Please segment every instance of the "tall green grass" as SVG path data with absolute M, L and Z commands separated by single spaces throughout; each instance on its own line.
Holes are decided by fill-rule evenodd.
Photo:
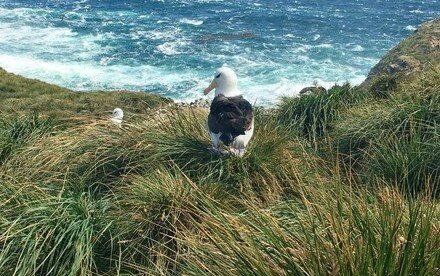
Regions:
M 368 102 L 361 108 L 353 108 L 343 115 L 339 121 L 334 124 L 333 131 L 330 135 L 338 152 L 345 164 L 349 163 L 361 176 L 369 179 L 379 176 L 383 177 L 388 182 L 398 187 L 408 195 L 415 195 L 421 192 L 428 192 L 434 195 L 438 194 L 440 182 L 437 156 L 440 149 L 439 136 L 440 124 L 439 86 L 431 84 L 427 88 L 425 84 L 392 96 L 388 99 L 377 102 Z M 430 92 L 422 95 L 421 91 Z
M 286 97 L 282 98 L 277 110 L 276 118 L 278 123 L 286 127 L 298 135 L 306 138 L 315 144 L 317 144 L 320 138 L 326 135 L 330 129 L 333 122 L 338 119 L 341 112 L 368 96 L 363 90 L 353 88 L 348 84 L 341 86 L 335 86 L 327 91 L 326 93 L 306 95 L 298 97 Z
M 110 202 L 107 198 L 94 199 L 87 193 L 80 193 L 64 187 L 50 189 L 41 187 L 36 183 L 27 183 L 10 180 L 1 180 L 2 188 L 0 195 L 2 204 L 1 208 L 0 261 L 0 271 L 5 275 L 89 275 L 107 269 L 109 254 L 105 250 L 101 250 L 99 243 L 111 242 L 109 231 L 112 221 L 104 219 L 104 215 L 108 210 Z
M 56 124 L 52 118 L 43 118 L 35 114 L 31 116 L 25 116 L 12 119 L 0 119 L 0 164 L 2 163 L 10 156 L 20 149 L 24 144 L 50 132 L 56 127 Z
M 386 188 L 377 195 L 367 190 L 350 191 L 347 186 L 336 186 L 304 187 L 300 198 L 262 209 L 251 205 L 245 213 L 230 214 L 217 209 L 208 210 L 209 218 L 201 222 L 192 222 L 206 235 L 205 239 L 194 238 L 187 241 L 193 253 L 189 255 L 184 265 L 185 274 L 194 275 L 360 275 L 372 274 L 433 275 L 439 272 L 440 253 L 437 249 L 440 244 L 438 206 L 428 200 L 407 201 Z
M 439 273 L 440 253 L 440 211 L 438 206 L 439 154 L 438 102 L 435 85 L 430 84 L 428 95 L 400 95 L 378 100 L 348 86 L 335 87 L 326 94 L 290 99 L 285 98 L 275 112 L 256 112 L 255 134 L 244 158 L 212 154 L 206 128 L 207 110 L 168 108 L 165 113 L 130 114 L 121 129 L 106 120 L 88 116 L 53 121 L 44 117 L 3 118 L 0 135 L 2 158 L 0 164 L 0 275 L 343 275 L 388 274 L 411 275 L 435 275 Z

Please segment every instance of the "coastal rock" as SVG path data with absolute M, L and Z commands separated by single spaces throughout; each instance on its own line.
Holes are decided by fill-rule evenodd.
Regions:
M 211 103 L 209 100 L 201 98 L 199 98 L 194 101 L 190 102 L 181 102 L 176 104 L 178 108 L 196 107 L 198 108 L 209 109 Z
M 367 89 L 371 88 L 381 77 L 386 76 L 394 79 L 398 83 L 410 82 L 425 72 L 440 69 L 440 18 L 425 23 L 409 37 L 405 39 L 384 56 L 378 64 L 374 66 L 361 86 Z

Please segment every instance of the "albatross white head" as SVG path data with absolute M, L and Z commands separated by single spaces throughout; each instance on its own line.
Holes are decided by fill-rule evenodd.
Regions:
M 212 91 L 215 87 L 215 97 L 221 94 L 227 97 L 233 97 L 241 95 L 237 88 L 237 76 L 231 68 L 227 67 L 221 67 L 215 72 L 213 81 L 211 83 L 205 90 L 204 88 L 204 94 L 206 95 Z

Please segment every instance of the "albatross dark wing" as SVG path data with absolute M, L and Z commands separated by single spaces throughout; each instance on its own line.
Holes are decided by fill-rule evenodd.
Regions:
M 229 145 L 237 136 L 245 134 L 245 132 L 251 128 L 253 117 L 252 105 L 241 96 L 227 98 L 223 95 L 216 96 L 211 104 L 210 111 L 208 118 L 208 126 L 210 131 L 214 133 L 222 133 L 220 139 L 224 144 Z

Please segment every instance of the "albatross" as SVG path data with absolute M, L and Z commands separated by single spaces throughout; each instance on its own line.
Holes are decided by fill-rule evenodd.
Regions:
M 112 113 L 112 117 L 110 119 L 112 123 L 121 128 L 121 126 L 123 119 L 124 114 L 122 109 L 120 108 L 115 108 Z
M 212 149 L 219 153 L 227 153 L 220 148 L 222 142 L 226 146 L 230 146 L 230 151 L 233 155 L 241 157 L 245 154 L 247 146 L 254 132 L 254 118 L 252 105 L 248 101 L 243 98 L 242 94 L 237 88 L 237 76 L 231 68 L 226 67 L 222 67 L 215 72 L 213 81 L 204 91 L 205 96 L 215 88 L 215 96 L 210 106 L 210 112 L 208 116 L 208 130 L 212 143 Z
M 316 94 L 325 93 L 326 91 L 326 90 L 323 86 L 321 80 L 317 79 L 316 78 L 313 82 L 313 86 L 303 88 L 299 93 L 299 95 L 310 94 Z

